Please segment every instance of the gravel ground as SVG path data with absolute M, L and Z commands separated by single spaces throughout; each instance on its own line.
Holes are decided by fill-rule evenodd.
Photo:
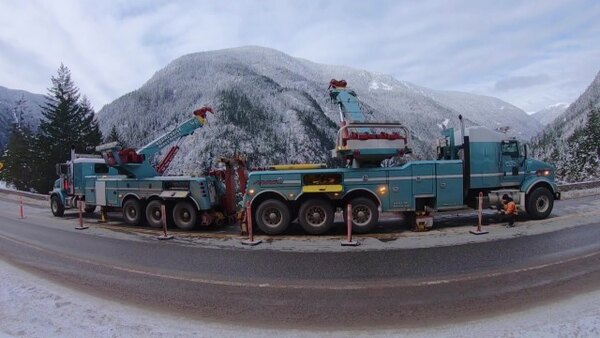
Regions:
M 442 326 L 412 329 L 396 329 L 360 331 L 310 331 L 244 327 L 216 323 L 195 321 L 174 316 L 167 316 L 146 310 L 106 300 L 68 289 L 19 269 L 0 260 L 0 273 L 3 277 L 0 281 L 0 337 L 216 337 L 263 337 L 267 336 L 290 337 L 345 337 L 350 336 L 367 337 L 413 336 L 420 337 L 443 336 L 477 337 L 486 336 L 510 337 L 600 337 L 600 291 L 585 294 L 560 302 L 515 313 L 473 321 Z

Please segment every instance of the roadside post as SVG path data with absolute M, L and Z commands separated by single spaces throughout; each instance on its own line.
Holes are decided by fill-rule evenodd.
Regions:
M 174 236 L 167 233 L 166 208 L 164 202 L 162 205 L 161 203 L 161 221 L 163 229 L 163 234 L 157 237 L 158 240 L 169 240 L 174 238 Z
M 77 201 L 78 205 L 78 217 L 79 225 L 74 229 L 79 230 L 83 230 L 89 228 L 88 226 L 84 226 L 83 219 L 83 210 L 82 212 L 83 205 L 83 201 L 79 200 Z
M 481 225 L 482 227 L 482 221 L 483 193 L 481 192 L 479 193 L 478 202 L 478 220 L 477 229 L 475 230 L 471 230 L 470 233 L 473 234 L 477 235 L 486 234 L 490 232 L 482 230 Z
M 352 239 L 352 205 L 348 203 L 346 212 L 347 216 L 346 220 L 347 232 L 346 240 L 341 242 L 342 247 L 343 246 L 357 246 L 361 244 L 359 242 Z
M 262 240 L 255 240 L 253 236 L 253 227 L 252 220 L 251 207 L 250 202 L 247 202 L 246 207 L 246 221 L 247 225 L 248 237 L 246 240 L 241 241 L 242 245 L 254 246 L 259 244 L 262 243 Z
M 24 209 L 23 198 L 24 197 L 20 196 L 20 219 L 24 219 L 25 218 L 24 213 Z

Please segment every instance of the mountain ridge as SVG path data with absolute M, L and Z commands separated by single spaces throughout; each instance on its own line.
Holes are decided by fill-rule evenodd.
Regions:
M 25 122 L 31 126 L 35 130 L 39 124 L 39 122 L 42 117 L 40 106 L 44 103 L 44 96 L 41 94 L 32 93 L 24 90 L 8 88 L 0 85 L 0 150 L 4 149 L 8 139 L 12 123 L 14 119 L 12 112 L 17 102 L 21 97 L 25 98 L 29 112 L 25 117 Z
M 197 165 L 206 163 L 211 155 L 244 151 L 257 166 L 274 163 L 327 162 L 336 132 L 340 112 L 330 103 L 326 89 L 330 79 L 345 79 L 358 95 L 365 116 L 374 120 L 401 121 L 412 130 L 416 153 L 425 159 L 434 156 L 434 141 L 439 135 L 438 125 L 448 118 L 450 127 L 458 127 L 458 115 L 462 113 L 468 125 L 478 124 L 501 128 L 504 121 L 511 121 L 515 136 L 527 140 L 541 129 L 541 125 L 517 107 L 493 97 L 430 89 L 399 80 L 390 75 L 375 73 L 343 66 L 325 65 L 293 57 L 273 49 L 253 46 L 188 54 L 176 59 L 158 71 L 138 89 L 126 94 L 105 106 L 97 113 L 104 133 L 114 125 L 130 144 L 139 147 L 184 120 L 193 109 L 203 105 L 211 105 L 217 108 L 218 114 L 209 118 L 209 127 L 198 131 L 182 143 L 182 155 L 172 164 L 183 172 L 195 171 Z

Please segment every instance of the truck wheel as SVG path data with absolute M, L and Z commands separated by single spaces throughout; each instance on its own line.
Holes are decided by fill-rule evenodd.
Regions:
M 159 200 L 152 200 L 147 204 L 145 212 L 146 219 L 149 226 L 156 228 L 162 227 L 162 212 L 161 207 L 163 203 Z
M 335 212 L 333 207 L 330 202 L 322 199 L 309 199 L 302 203 L 298 215 L 298 221 L 306 232 L 316 235 L 326 233 L 331 227 L 334 220 Z
M 52 195 L 51 200 L 51 210 L 54 216 L 58 217 L 62 217 L 64 214 L 64 206 L 60 199 L 57 195 Z
M 552 193 L 545 187 L 538 187 L 529 194 L 528 194 L 526 202 L 528 214 L 534 219 L 543 219 L 547 217 L 551 212 L 553 208 L 553 203 L 554 201 Z
M 366 233 L 370 231 L 374 228 L 378 221 L 379 213 L 377 206 L 371 199 L 367 198 L 360 197 L 352 199 L 349 203 L 352 205 L 352 228 L 353 232 L 360 233 Z M 344 219 L 347 220 L 347 209 L 348 208 L 344 207 Z
M 195 207 L 191 202 L 187 201 L 179 201 L 173 209 L 173 220 L 177 227 L 183 230 L 191 230 L 195 228 L 197 224 L 197 219 L 198 213 Z
M 286 204 L 278 200 L 272 199 L 261 202 L 255 212 L 255 218 L 258 228 L 268 235 L 275 235 L 283 233 L 286 230 L 290 223 L 290 211 Z
M 134 226 L 141 225 L 143 221 L 144 215 L 143 209 L 141 201 L 135 198 L 131 198 L 126 200 L 122 208 L 123 218 L 126 223 Z
M 96 206 L 94 205 L 86 205 L 84 209 L 85 213 L 90 214 L 95 212 L 96 208 Z

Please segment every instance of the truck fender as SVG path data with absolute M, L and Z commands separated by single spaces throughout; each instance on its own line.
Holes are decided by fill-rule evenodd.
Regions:
M 556 184 L 546 177 L 541 177 L 535 176 L 537 177 L 531 177 L 525 180 L 521 185 L 520 190 L 526 194 L 530 193 L 530 192 L 532 188 L 540 183 L 542 183 L 545 185 L 550 186 L 551 190 L 551 194 L 552 192 L 555 196 L 558 190 Z
M 67 194 L 64 190 L 53 190 L 50 195 L 51 197 L 54 196 L 58 196 L 63 206 L 67 206 L 66 202 Z
M 265 190 L 260 192 L 254 196 L 253 197 L 250 202 L 252 206 L 254 202 L 259 196 L 260 196 L 267 193 L 274 193 L 278 195 L 285 201 L 289 200 L 281 193 L 281 192 L 273 190 Z
M 135 198 L 139 200 L 141 200 L 139 196 L 139 195 L 130 192 L 126 194 L 121 198 L 121 205 L 122 207 L 125 200 L 131 197 Z

